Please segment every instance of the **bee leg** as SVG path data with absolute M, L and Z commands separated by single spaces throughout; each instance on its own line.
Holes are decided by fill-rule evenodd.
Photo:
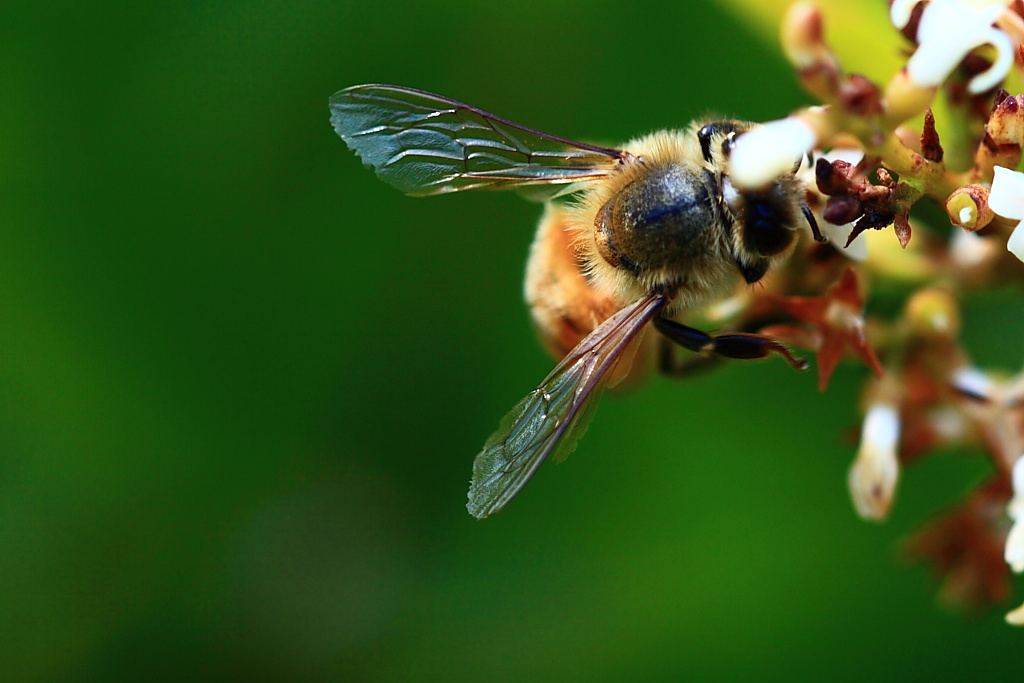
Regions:
M 684 358 L 676 352 L 677 346 L 666 337 L 660 337 L 658 341 L 658 370 L 662 375 L 672 378 L 689 378 L 701 375 L 717 367 L 722 362 L 721 358 L 708 355 L 690 355 Z
M 794 357 L 787 347 L 772 339 L 755 334 L 741 333 L 730 333 L 714 336 L 666 318 L 656 317 L 653 323 L 660 333 L 673 342 L 691 351 L 724 358 L 747 359 L 765 358 L 772 353 L 780 354 L 793 368 L 804 370 L 809 366 L 805 360 Z
M 801 203 L 801 209 L 812 232 L 812 234 L 816 242 L 823 243 L 827 243 L 828 239 L 822 234 L 812 211 L 806 203 Z

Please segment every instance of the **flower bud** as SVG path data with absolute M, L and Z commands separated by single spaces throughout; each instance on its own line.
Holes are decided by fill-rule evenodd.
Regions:
M 841 73 L 841 68 L 834 54 L 824 41 L 822 16 L 816 5 L 810 2 L 803 1 L 796 3 L 789 8 L 781 24 L 781 42 L 787 58 L 798 70 L 803 84 L 808 91 L 825 101 L 832 101 L 835 97 Z
M 917 335 L 923 338 L 939 338 L 949 340 L 956 339 L 960 330 L 960 319 L 956 300 L 946 288 L 932 287 L 917 291 L 907 303 L 905 315 L 910 326 Z
M 864 519 L 880 521 L 887 517 L 892 504 L 899 476 L 899 464 L 897 456 L 897 447 L 900 435 L 900 421 L 897 409 L 888 403 L 877 403 L 869 408 L 863 424 L 860 448 L 857 456 L 849 471 L 848 483 L 852 499 L 859 515 Z
M 999 145 L 1006 144 L 1015 144 L 1019 146 L 1024 137 L 1024 95 L 1004 97 L 995 107 L 986 126 L 986 131 L 995 143 Z

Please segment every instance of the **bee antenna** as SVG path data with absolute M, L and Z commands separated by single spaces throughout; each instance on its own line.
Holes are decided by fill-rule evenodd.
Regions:
M 815 241 L 821 243 L 825 243 L 829 240 L 821 233 L 814 214 L 806 203 L 801 203 L 801 209 L 811 229 Z

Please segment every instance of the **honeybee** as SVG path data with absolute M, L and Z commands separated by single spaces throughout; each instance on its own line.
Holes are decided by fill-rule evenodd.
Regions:
M 793 247 L 798 227 L 807 221 L 816 239 L 823 240 L 812 215 L 803 200 L 804 188 L 792 173 L 784 173 L 759 190 L 735 187 L 729 176 L 729 154 L 738 137 L 754 125 L 734 120 L 698 121 L 685 130 L 660 131 L 630 141 L 621 149 L 599 147 L 537 131 L 455 100 L 406 87 L 372 84 L 349 87 L 330 97 L 331 123 L 338 134 L 381 178 L 406 194 L 421 196 L 481 188 L 541 190 L 547 199 L 570 194 L 570 201 L 548 201 L 531 248 L 524 291 L 539 338 L 560 361 L 542 382 L 508 413 L 475 459 L 467 506 L 471 515 L 482 519 L 500 510 L 518 493 L 547 458 L 565 458 L 583 435 L 601 391 L 627 374 L 648 322 L 662 334 L 661 370 L 672 369 L 671 343 L 710 356 L 746 359 L 778 354 L 799 370 L 807 366 L 779 342 L 760 335 L 740 333 L 710 335 L 674 320 L 681 312 L 710 302 L 734 289 L 739 278 L 755 284 Z

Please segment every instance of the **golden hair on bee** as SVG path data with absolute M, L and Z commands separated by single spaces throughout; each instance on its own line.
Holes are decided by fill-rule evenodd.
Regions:
M 696 132 L 705 124 L 695 123 L 686 131 L 674 130 L 658 131 L 630 141 L 623 147 L 636 156 L 636 162 L 621 165 L 620 172 L 593 184 L 570 203 L 571 226 L 590 282 L 595 289 L 622 302 L 633 301 L 658 284 L 679 282 L 679 294 L 673 302 L 672 311 L 700 306 L 727 292 L 734 284 L 735 267 L 732 263 L 726 232 L 713 230 L 710 225 L 693 231 L 695 239 L 685 246 L 670 238 L 651 245 L 632 245 L 632 237 L 645 238 L 628 227 L 613 236 L 613 224 L 623 222 L 635 209 L 629 205 L 637 198 L 622 194 L 628 188 L 659 174 L 665 174 L 659 184 L 674 184 L 714 172 L 715 160 L 708 162 L 704 160 Z M 694 191 L 693 203 L 704 203 L 713 208 L 715 222 L 724 221 L 714 199 L 701 184 L 689 183 L 684 191 Z M 624 267 L 623 259 L 634 262 L 636 268 Z M 665 193 L 658 193 L 657 200 L 666 200 Z

